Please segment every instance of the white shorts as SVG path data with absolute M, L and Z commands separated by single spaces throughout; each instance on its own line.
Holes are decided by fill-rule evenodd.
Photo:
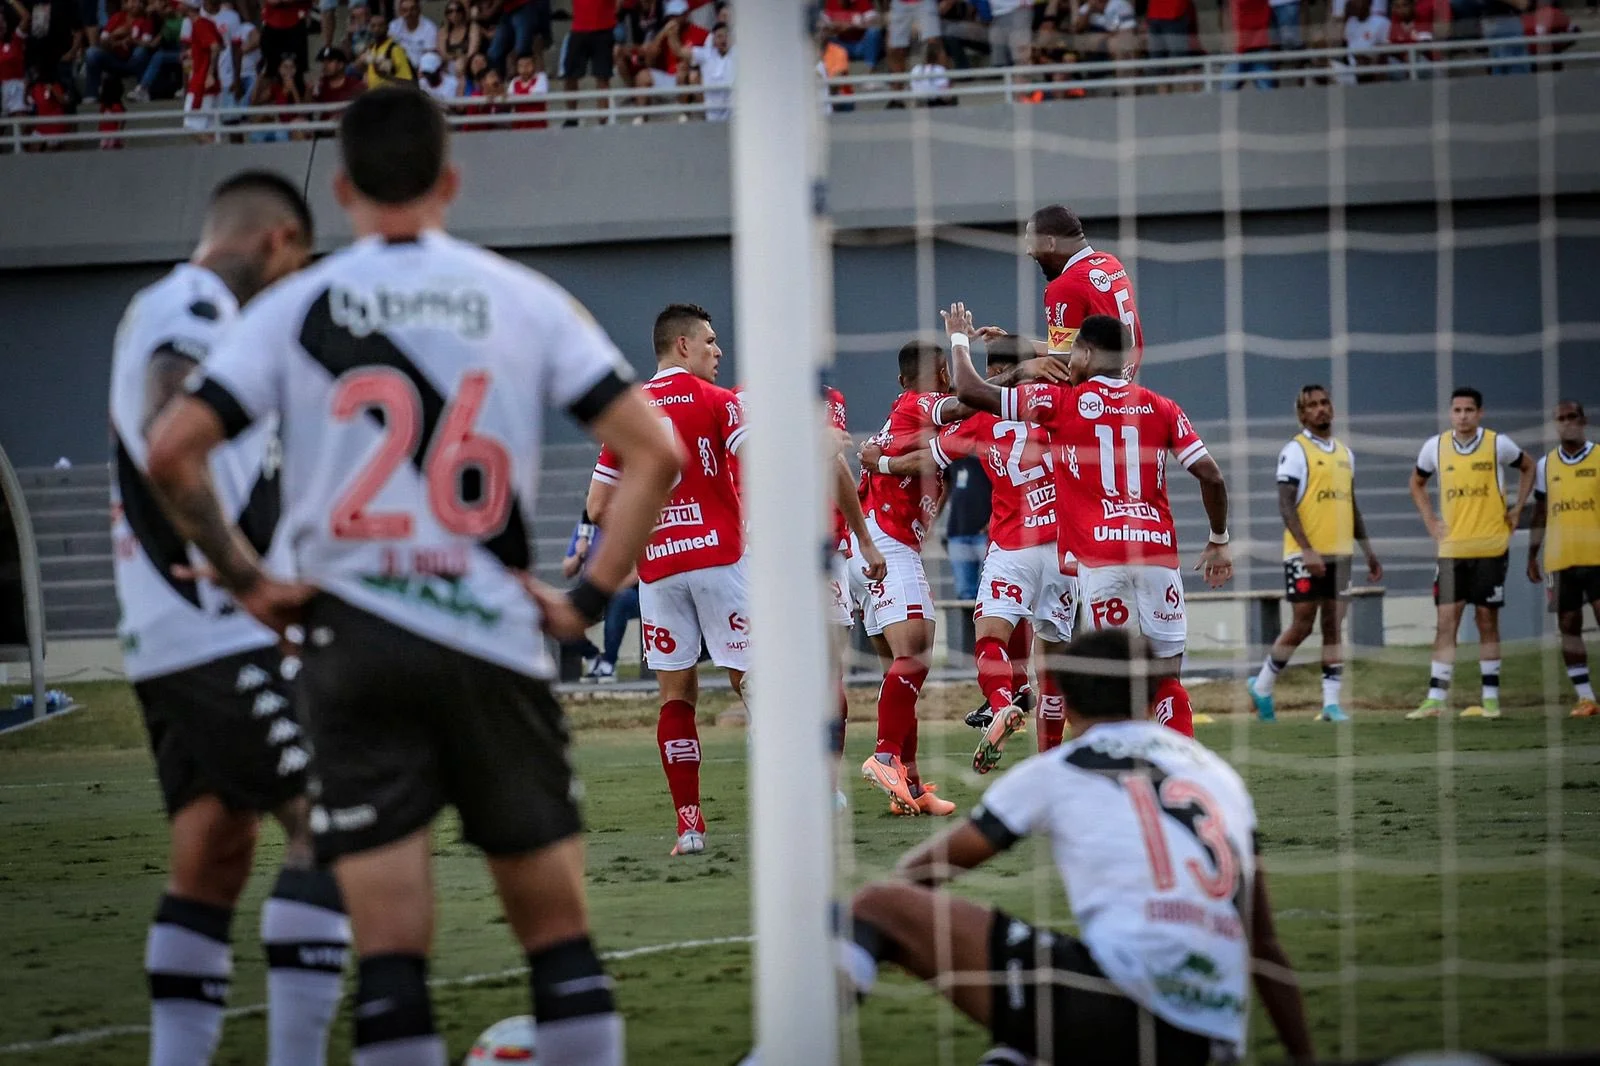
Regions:
M 912 41 L 914 28 L 917 37 L 924 42 L 940 38 L 941 30 L 937 0 L 892 0 L 889 13 L 888 47 L 894 49 L 908 48 Z
M 220 105 L 220 94 L 214 94 L 198 97 L 191 93 L 185 93 L 183 128 L 192 132 L 204 133 L 216 129 L 218 125 L 217 111 Z
M 1077 607 L 1078 583 L 1076 578 L 1061 573 L 1056 545 L 1051 543 L 1013 550 L 991 546 L 984 561 L 974 613 L 974 618 L 996 617 L 1005 619 L 1014 625 L 1026 618 L 1032 620 L 1040 639 L 1050 642 L 1069 641 L 1073 632 Z
M 884 557 L 888 568 L 885 578 L 879 582 L 867 582 L 860 576 L 864 628 L 870 637 L 880 635 L 887 626 L 914 619 L 935 620 L 934 601 L 919 552 L 884 533 L 869 516 L 868 528 L 874 542 Z M 851 583 L 855 584 L 859 575 L 859 567 L 851 567 Z M 859 556 L 859 546 L 852 549 Z
M 1136 620 L 1140 630 L 1150 643 L 1154 656 L 1165 658 L 1182 654 L 1186 644 L 1186 613 L 1182 580 L 1178 569 L 1151 565 L 1131 565 L 1094 568 L 1080 563 L 1078 580 L 1081 599 L 1088 605 L 1090 626 L 1097 629 L 1130 627 Z
M 721 668 L 748 672 L 750 629 L 748 583 L 743 559 L 734 564 L 691 571 L 640 584 L 640 614 L 646 663 L 653 671 L 691 670 L 699 662 L 702 638 L 714 663 Z
M 829 623 L 850 629 L 854 626 L 853 612 L 854 598 L 851 591 L 850 564 L 855 563 L 855 568 L 858 572 L 861 566 L 858 554 L 847 558 L 843 552 L 836 552 L 831 556 L 828 586 L 829 600 L 826 610 Z M 866 581 L 861 577 L 863 588 Z
M 26 82 L 22 79 L 9 79 L 0 82 L 0 115 L 22 114 L 27 111 L 26 88 Z

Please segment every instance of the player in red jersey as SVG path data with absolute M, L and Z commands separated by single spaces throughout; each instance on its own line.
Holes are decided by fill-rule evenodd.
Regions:
M 1133 347 L 1124 376 L 1132 381 L 1142 359 L 1144 340 L 1130 277 L 1116 256 L 1095 250 L 1088 242 L 1080 219 L 1069 207 L 1051 204 L 1034 212 L 1025 230 L 1025 251 L 1038 264 L 1047 282 L 1044 297 L 1047 341 L 1035 343 L 1037 354 L 1066 358 L 1079 328 L 1089 315 L 1107 315 L 1120 321 L 1130 332 Z M 977 332 L 985 340 L 1006 334 L 1002 328 L 990 326 Z
M 1071 385 L 1038 382 L 1002 389 L 984 380 L 973 368 L 967 338 L 972 316 L 958 303 L 945 316 L 951 333 L 956 394 L 965 405 L 1041 426 L 1047 432 L 1056 464 L 1060 547 L 1078 560 L 1080 593 L 1089 606 L 1091 625 L 1098 629 L 1139 624 L 1161 666 L 1153 701 L 1155 717 L 1192 736 L 1192 707 L 1178 679 L 1186 637 L 1186 617 L 1176 535 L 1165 485 L 1168 452 L 1198 480 L 1212 535 L 1196 566 L 1212 588 L 1227 582 L 1232 572 L 1227 529 L 1227 493 L 1222 473 L 1177 403 L 1126 379 L 1128 333 L 1116 318 L 1092 314 L 1079 327 L 1068 357 Z
M 988 412 L 969 412 L 965 419 L 947 426 L 923 449 L 888 461 L 892 474 L 945 470 L 961 456 L 979 455 L 992 485 L 989 551 L 985 559 L 975 609 L 975 656 L 988 719 L 983 740 L 974 756 L 974 768 L 982 775 L 998 764 L 1006 740 L 1025 725 L 1028 708 L 1021 703 L 1033 631 L 1049 646 L 1069 639 L 1073 633 L 1077 593 L 1076 575 L 1064 573 L 1057 549 L 1056 483 L 1052 475 L 1053 460 L 1045 430 L 1021 421 L 1002 421 Z M 1041 752 L 1061 743 L 1065 714 L 1047 672 L 1042 671 L 1038 747 Z M 986 346 L 990 381 L 1018 367 L 1023 345 L 1015 338 L 995 338 Z M 948 413 L 967 410 L 949 396 L 935 410 L 936 419 L 948 422 Z M 870 444 L 861 452 L 864 465 L 877 465 L 882 451 Z
M 697 665 L 703 638 L 714 664 L 727 670 L 735 691 L 741 695 L 749 660 L 750 626 L 741 503 L 731 463 L 745 436 L 741 404 L 734 392 L 713 384 L 722 353 L 708 312 L 693 304 L 671 304 L 657 316 L 653 337 L 659 371 L 643 386 L 648 404 L 681 440 L 687 460 L 639 563 L 641 624 L 647 665 L 657 673 L 661 701 L 657 741 L 677 816 L 675 855 L 702 852 L 706 828 L 699 797 L 700 746 L 695 720 L 698 691 Z M 601 526 L 621 469 L 612 453 L 602 449 L 585 505 L 593 521 Z
M 884 555 L 888 571 L 882 580 L 868 583 L 864 620 L 869 633 L 880 631 L 892 655 L 878 698 L 878 735 L 875 753 L 862 766 L 863 777 L 890 796 L 892 810 L 905 815 L 954 813 L 955 805 L 933 795 L 933 786 L 921 783 L 916 766 L 916 702 L 928 674 L 935 619 L 932 593 L 922 564 L 921 548 L 937 512 L 940 489 L 939 481 L 915 474 L 895 476 L 887 471 L 889 459 L 924 448 L 936 430 L 934 407 L 948 389 L 943 354 L 938 345 L 914 340 L 901 347 L 898 357 L 900 392 L 882 429 L 869 440 L 883 451 L 883 460 L 868 472 L 867 523 L 871 540 Z

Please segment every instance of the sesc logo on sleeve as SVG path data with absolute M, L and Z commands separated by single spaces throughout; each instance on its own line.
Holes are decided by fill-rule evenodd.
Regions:
M 1059 353 L 1063 354 L 1069 351 L 1078 332 L 1076 328 L 1052 325 L 1048 327 L 1047 336 L 1048 351 L 1052 353 Z

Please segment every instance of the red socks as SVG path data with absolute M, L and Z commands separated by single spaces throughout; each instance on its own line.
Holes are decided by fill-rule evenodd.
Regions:
M 978 683 L 991 709 L 997 713 L 1002 711 L 1014 701 L 1014 667 L 1005 642 L 993 637 L 984 637 L 975 642 L 975 655 Z
M 1012 666 L 1011 687 L 1014 693 L 1019 692 L 1028 684 L 1028 671 L 1032 648 L 1034 632 L 1031 622 L 1024 619 L 1014 627 L 1007 644 L 1007 650 Z
M 889 754 L 907 760 L 903 750 L 910 745 L 914 757 L 916 717 L 916 705 L 920 690 L 928 674 L 928 667 L 913 657 L 895 658 L 886 674 L 880 690 L 878 702 L 878 732 L 876 752 Z
M 705 832 L 705 824 L 700 806 L 699 787 L 701 752 L 695 720 L 695 707 L 686 701 L 672 700 L 662 705 L 658 720 L 657 736 L 663 767 L 677 814 L 677 834 L 688 831 Z
M 1036 717 L 1037 751 L 1044 752 L 1059 746 L 1063 742 L 1065 728 L 1064 699 L 1057 689 L 1053 678 L 1047 670 L 1040 670 L 1040 695 Z
M 1187 737 L 1193 738 L 1192 706 L 1187 691 L 1176 678 L 1167 678 L 1159 682 L 1155 690 L 1151 715 L 1152 719 Z

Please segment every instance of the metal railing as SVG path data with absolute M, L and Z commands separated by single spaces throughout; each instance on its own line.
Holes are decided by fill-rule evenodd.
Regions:
M 819 100 L 834 107 L 895 104 L 916 105 L 938 100 L 985 104 L 1165 90 L 1220 91 L 1256 84 L 1286 86 L 1352 79 L 1372 82 L 1600 65 L 1600 31 L 1553 35 L 1438 41 L 1383 46 L 1356 52 L 1333 48 L 952 70 L 938 76 L 949 84 L 932 93 L 915 91 L 911 84 L 927 77 L 908 73 L 857 75 L 818 80 Z M 214 126 L 206 131 L 187 130 L 183 120 L 193 116 L 174 107 L 139 109 L 114 116 L 123 128 L 103 133 L 97 127 L 109 118 L 96 112 L 44 117 L 15 116 L 0 120 L 0 144 L 13 151 L 26 147 L 95 143 L 109 139 L 131 144 L 155 140 L 277 140 L 332 135 L 343 103 L 225 107 L 203 113 Z M 729 110 L 726 87 L 664 86 L 559 92 L 537 97 L 467 97 L 442 100 L 450 124 L 459 130 L 517 128 L 536 123 L 555 128 L 570 120 L 615 124 L 714 117 Z M 35 132 L 48 127 L 67 127 L 64 132 Z

